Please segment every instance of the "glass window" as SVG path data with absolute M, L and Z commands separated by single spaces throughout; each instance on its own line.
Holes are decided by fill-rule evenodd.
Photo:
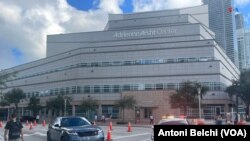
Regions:
M 137 91 L 139 90 L 139 84 L 133 84 L 131 89 Z
M 94 93 L 100 93 L 101 91 L 100 90 L 100 86 L 98 85 L 94 85 Z
M 110 62 L 102 62 L 102 66 L 110 66 Z
M 222 90 L 221 88 L 221 84 L 219 83 L 215 83 L 214 86 L 214 90 L 219 90 L 217 91 Z
M 152 60 L 145 60 L 145 64 L 152 64 Z
M 97 67 L 98 66 L 98 62 L 94 62 L 92 63 L 91 64 L 92 67 Z
M 85 86 L 84 87 L 84 93 L 89 94 L 90 93 L 90 89 L 91 89 L 89 85 Z
M 35 95 L 37 97 L 39 97 L 39 92 L 36 92 Z
M 54 94 L 54 90 L 52 88 L 50 91 L 50 96 L 53 96 Z
M 49 96 L 49 90 L 46 90 L 45 92 L 45 96 Z
M 196 62 L 197 60 L 197 58 L 188 58 L 188 62 Z
M 187 59 L 185 58 L 178 58 L 178 62 L 184 63 L 182 62 L 187 62 Z
M 121 65 L 121 62 L 119 61 L 114 61 L 116 62 L 113 62 L 113 65 L 117 66 L 115 65 Z
M 123 91 L 130 91 L 131 89 L 129 84 L 125 84 L 127 85 L 123 85 Z
M 120 85 L 113 85 L 113 92 L 116 93 L 120 92 Z
M 81 87 L 79 86 L 77 86 L 77 94 L 80 94 L 81 92 Z
M 40 97 L 44 97 L 44 91 L 40 91 L 39 94 L 40 92 Z
M 103 92 L 106 93 L 110 93 L 111 92 L 110 89 L 110 85 L 104 85 L 103 88 Z
M 55 90 L 55 95 L 58 95 L 59 93 L 59 89 L 57 87 Z
M 156 90 L 162 90 L 163 88 L 163 83 L 159 83 L 161 84 L 156 84 Z
M 132 65 L 131 61 L 124 61 L 124 65 Z
M 81 67 L 87 67 L 87 63 L 81 63 Z
M 72 94 L 76 94 L 76 86 L 72 86 Z
M 156 63 L 163 63 L 164 62 L 163 59 L 156 59 Z
M 176 61 L 173 59 L 167 59 L 167 63 L 174 63 Z
M 145 90 L 145 84 L 138 84 L 139 88 L 138 86 L 138 90 Z
M 60 94 L 63 95 L 65 94 L 65 89 L 63 88 L 60 89 Z
M 119 114 L 119 108 L 112 105 L 102 105 L 102 112 L 106 117 L 110 117 L 111 115 L 111 118 L 115 119 L 118 118 Z
M 168 89 L 176 89 L 176 84 L 174 83 L 168 83 L 167 86 Z
M 66 94 L 70 94 L 70 88 L 68 87 L 66 87 Z
M 145 84 L 145 90 L 152 90 L 153 89 L 153 85 L 151 84 Z
M 177 90 L 178 88 L 178 90 L 182 88 L 184 85 L 184 83 L 179 83 L 178 86 Z
M 199 61 L 208 61 L 208 58 L 206 57 L 200 57 Z
M 74 68 L 78 66 L 75 64 L 72 65 L 70 65 L 70 68 Z

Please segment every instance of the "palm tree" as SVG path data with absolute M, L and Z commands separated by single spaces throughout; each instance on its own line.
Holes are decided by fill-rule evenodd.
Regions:
M 231 86 L 227 87 L 225 91 L 230 95 L 228 96 L 232 96 L 236 95 L 235 96 L 240 98 L 245 104 L 246 106 L 246 110 L 245 108 L 246 115 L 249 115 L 250 98 L 250 70 L 246 70 L 248 71 L 243 71 L 240 76 L 239 80 L 234 81 Z
M 116 106 L 122 109 L 123 114 L 122 115 L 122 119 L 124 122 L 124 113 L 125 109 L 133 109 L 135 106 L 137 102 L 134 98 L 133 96 L 125 96 L 123 97 L 115 103 Z
M 205 86 L 203 86 L 199 83 L 197 82 L 185 81 L 187 82 L 183 82 L 181 88 L 179 90 L 178 89 L 176 94 L 172 94 L 170 97 L 170 103 L 172 108 L 178 108 L 183 109 L 185 116 L 187 113 L 187 109 L 190 107 L 198 107 L 198 96 L 203 97 L 203 95 L 205 95 L 208 90 L 209 89 Z M 198 89 L 199 87 L 201 90 L 199 96 Z
M 35 97 L 36 96 L 32 96 L 30 99 L 27 109 L 28 109 L 32 111 L 34 116 L 37 115 L 42 108 L 42 106 L 40 104 L 40 99 Z
M 8 104 L 12 104 L 12 102 L 15 106 L 16 111 L 18 107 L 18 103 L 20 102 L 20 100 L 25 98 L 26 96 L 23 91 L 23 90 L 19 88 L 15 88 L 9 91 L 4 95 L 4 99 Z
M 98 101 L 90 97 L 86 98 L 88 99 L 83 98 L 83 99 L 79 108 L 80 108 L 80 111 L 81 109 L 84 113 L 88 113 L 87 118 L 90 119 L 90 113 L 94 112 L 95 113 L 96 113 L 96 109 L 98 105 Z

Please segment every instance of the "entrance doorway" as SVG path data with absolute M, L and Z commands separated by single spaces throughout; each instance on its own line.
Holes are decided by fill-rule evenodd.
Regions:
M 216 115 L 221 115 L 221 107 L 220 106 L 217 106 L 215 107 Z
M 144 118 L 149 118 L 152 113 L 152 109 L 147 107 L 145 107 L 144 110 Z

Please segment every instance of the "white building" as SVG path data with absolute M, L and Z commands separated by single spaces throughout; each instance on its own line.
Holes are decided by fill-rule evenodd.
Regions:
M 243 70 L 247 68 L 247 53 L 248 53 L 247 49 L 245 45 L 245 32 L 244 23 L 244 19 L 242 14 L 239 13 L 235 15 L 236 25 L 237 41 L 238 49 L 239 65 L 239 69 L 242 70 Z
M 238 68 L 239 62 L 238 57 L 237 40 L 235 20 L 234 1 L 232 0 L 203 0 L 203 3 L 208 5 L 209 21 L 210 28 L 215 34 L 215 38 L 218 43 L 226 52 L 228 56 L 235 64 Z
M 246 69 L 250 69 L 250 29 L 246 29 L 248 30 L 245 30 L 245 34 L 244 38 L 245 42 L 246 54 Z
M 120 98 L 120 94 L 126 91 L 151 91 L 174 89 L 178 89 L 183 81 L 197 81 L 209 87 L 209 91 L 202 101 L 204 108 L 204 113 L 212 116 L 216 113 L 223 113 L 229 110 L 232 101 L 224 91 L 225 87 L 231 85 L 232 80 L 238 79 L 240 72 L 227 56 L 220 46 L 214 41 L 214 34 L 209 28 L 207 5 L 179 9 L 128 14 L 119 14 L 109 15 L 109 20 L 104 31 L 92 32 L 87 32 L 53 35 L 49 35 L 47 39 L 47 57 L 39 60 L 4 70 L 7 72 L 19 71 L 17 77 L 7 83 L 8 87 L 5 91 L 15 87 L 23 88 L 28 98 L 22 101 L 21 106 L 26 107 L 29 97 L 34 96 L 41 97 L 41 100 L 44 105 L 46 100 L 57 95 L 62 94 L 72 97 L 72 115 L 77 114 L 77 106 L 83 98 L 90 96 L 100 101 L 99 110 L 99 114 L 103 114 L 112 113 L 113 116 L 117 116 L 119 110 L 113 106 L 114 102 Z

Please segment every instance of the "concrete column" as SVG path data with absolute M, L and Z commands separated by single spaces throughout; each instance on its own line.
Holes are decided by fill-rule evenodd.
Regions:
M 21 107 L 21 115 L 24 115 L 24 107 Z
M 61 109 L 59 112 L 59 116 L 62 116 L 62 112 L 63 113 Z
M 224 107 L 225 114 L 229 112 L 230 112 L 229 104 L 225 104 Z
M 100 103 L 98 106 L 98 115 L 102 115 L 102 105 Z
M 72 105 L 72 116 L 75 116 L 75 105 Z
M 50 118 L 52 117 L 52 110 L 50 109 L 49 108 L 47 117 Z

